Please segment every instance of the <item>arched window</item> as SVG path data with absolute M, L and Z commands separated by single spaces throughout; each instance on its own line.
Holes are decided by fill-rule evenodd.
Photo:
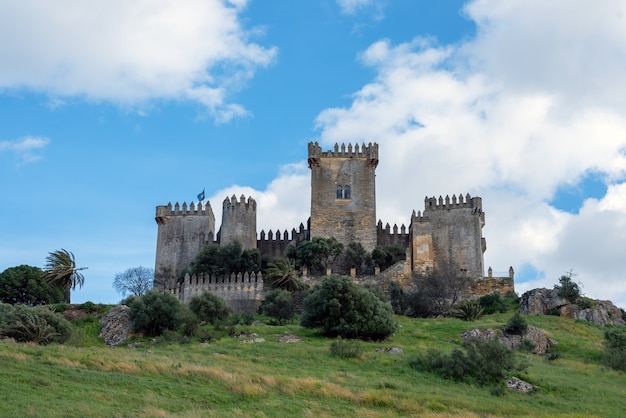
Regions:
M 341 199 L 343 197 L 343 193 L 342 186 L 338 185 L 337 187 L 336 196 L 337 199 Z
M 350 193 L 350 186 L 348 185 L 346 185 L 344 189 L 344 197 L 345 199 L 349 199 L 351 198 Z

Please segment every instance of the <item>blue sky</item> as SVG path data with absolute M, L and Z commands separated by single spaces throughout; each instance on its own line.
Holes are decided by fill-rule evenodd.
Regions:
M 0 188 L 0 270 L 22 264 L 43 266 L 47 252 L 62 248 L 73 251 L 80 266 L 86 266 L 84 287 L 72 293 L 72 301 L 114 303 L 122 298 L 111 288 L 114 275 L 134 266 L 154 266 L 157 227 L 153 217 L 156 205 L 194 200 L 204 188 L 219 221 L 221 201 L 234 193 L 251 195 L 258 201 L 258 229 L 290 229 L 307 220 L 311 200 L 306 143 L 315 139 L 328 149 L 336 142 L 379 142 L 381 159 L 377 172 L 377 216 L 385 223 L 408 223 L 412 210 L 422 210 L 425 196 L 466 193 L 482 196 L 485 214 L 486 264 L 499 273 L 515 268 L 519 293 L 534 287 L 552 287 L 563 273 L 572 269 L 589 297 L 609 299 L 626 308 L 626 274 L 623 268 L 626 244 L 626 95 L 626 5 L 619 1 L 591 2 L 520 0 L 431 1 L 421 0 L 222 1 L 106 2 L 57 0 L 43 3 L 32 0 L 0 3 Z

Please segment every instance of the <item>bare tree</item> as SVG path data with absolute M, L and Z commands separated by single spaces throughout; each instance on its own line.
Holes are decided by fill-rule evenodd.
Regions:
M 459 268 L 455 263 L 449 262 L 440 262 L 435 269 L 427 273 L 417 276 L 416 284 L 420 293 L 425 297 L 428 302 L 431 314 L 438 315 L 446 315 L 450 310 L 461 298 L 474 281 L 467 271 Z
M 114 279 L 113 286 L 123 296 L 129 295 L 134 296 L 140 296 L 144 294 L 152 288 L 154 277 L 154 271 L 153 269 L 140 266 L 128 269 L 122 273 L 117 273 Z

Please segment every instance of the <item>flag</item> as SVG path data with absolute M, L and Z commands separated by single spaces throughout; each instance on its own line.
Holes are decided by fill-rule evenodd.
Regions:
M 198 199 L 201 203 L 205 198 L 205 192 L 203 188 L 203 191 L 199 194 L 197 196 Z

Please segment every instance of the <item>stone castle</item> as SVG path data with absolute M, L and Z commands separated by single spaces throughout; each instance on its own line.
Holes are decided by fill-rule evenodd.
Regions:
M 255 248 L 263 255 L 274 257 L 284 256 L 287 246 L 316 237 L 335 238 L 345 246 L 353 242 L 361 243 L 368 253 L 378 246 L 396 244 L 406 249 L 407 259 L 394 273 L 401 281 L 415 272 L 424 272 L 444 263 L 456 266 L 479 284 L 476 293 L 483 294 L 496 290 L 503 293 L 513 289 L 513 274 L 510 268 L 509 277 L 500 279 L 484 276 L 483 255 L 486 249 L 486 242 L 482 235 L 485 218 L 480 197 L 466 195 L 426 198 L 423 211 L 413 212 L 408 226 L 391 227 L 376 218 L 376 200 L 375 173 L 378 162 L 378 143 L 335 145 L 333 150 L 323 151 L 317 142 L 308 144 L 308 165 L 311 171 L 311 213 L 306 227 L 302 223 L 291 231 L 261 232 L 257 235 L 256 216 L 256 202 L 252 197 L 226 198 L 222 206 L 222 224 L 216 233 L 215 218 L 210 203 L 156 206 L 156 219 L 158 229 L 154 284 L 156 288 L 173 292 L 184 302 L 204 290 L 218 294 L 230 302 L 261 299 L 264 293 L 262 274 L 234 274 L 230 277 L 185 277 L 181 284 L 178 280 L 205 245 L 214 243 L 222 246 L 237 240 L 245 250 Z

